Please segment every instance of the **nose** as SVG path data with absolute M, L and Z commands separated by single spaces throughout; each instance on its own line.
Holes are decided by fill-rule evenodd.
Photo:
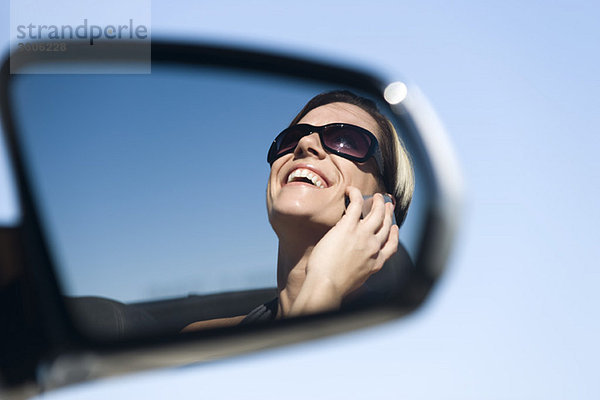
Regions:
M 294 151 L 294 157 L 299 157 L 309 155 L 322 159 L 326 157 L 326 152 L 322 146 L 318 133 L 314 132 L 310 134 L 305 136 L 304 136 L 299 140 L 297 145 Z

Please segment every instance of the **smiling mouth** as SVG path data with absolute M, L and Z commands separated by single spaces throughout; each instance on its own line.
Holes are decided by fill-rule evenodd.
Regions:
M 291 173 L 290 174 L 287 179 L 287 183 L 297 182 L 310 184 L 322 189 L 326 188 L 320 177 L 312 171 L 307 169 L 302 168 L 298 168 Z

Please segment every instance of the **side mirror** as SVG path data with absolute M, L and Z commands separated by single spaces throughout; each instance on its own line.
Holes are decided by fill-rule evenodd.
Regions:
M 90 55 L 87 43 L 69 43 L 68 53 L 18 53 L 4 63 L 1 76 L 3 125 L 18 191 L 20 218 L 13 225 L 0 228 L 0 283 L 3 330 L 9 335 L 2 341 L 0 373 L 7 386 L 34 381 L 47 387 L 139 369 L 193 362 L 341 332 L 403 316 L 421 305 L 444 269 L 455 232 L 461 200 L 460 175 L 442 127 L 419 91 L 401 82 L 390 83 L 369 73 L 330 63 L 253 50 L 161 42 L 152 43 L 151 74 L 100 74 L 103 68 L 122 71 L 135 70 L 148 54 L 136 54 L 134 43 L 109 44 Z M 191 322 L 243 316 L 277 296 L 276 264 L 278 239 L 272 232 L 265 210 L 265 190 L 270 169 L 265 156 L 275 136 L 283 130 L 311 97 L 330 90 L 348 90 L 373 101 L 394 126 L 412 161 L 416 181 L 412 201 L 400 233 L 400 254 L 367 282 L 374 290 L 338 310 L 278 320 L 268 324 L 221 325 L 186 335 L 179 332 Z M 66 357 L 94 353 L 94 367 L 62 362 Z

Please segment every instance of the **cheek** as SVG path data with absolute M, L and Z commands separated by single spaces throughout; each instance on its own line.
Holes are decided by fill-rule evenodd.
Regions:
M 269 175 L 267 180 L 266 191 L 266 199 L 267 209 L 270 210 L 273 202 L 273 198 L 276 194 L 276 192 L 280 186 L 278 183 L 278 175 L 284 162 L 285 156 L 274 162 L 269 172 Z
M 278 175 L 284 162 L 283 161 L 281 157 L 280 159 L 278 159 L 272 164 L 267 181 L 267 189 L 268 189 L 273 185 L 276 183 Z
M 379 191 L 379 184 L 378 180 L 374 174 L 368 170 L 368 167 L 364 165 L 360 166 L 356 164 L 353 163 L 349 164 L 344 164 L 339 166 L 340 170 L 344 177 L 344 180 L 347 185 L 351 185 L 359 189 L 363 195 L 373 194 Z
M 370 195 L 375 193 L 379 191 L 379 185 L 377 181 L 374 177 L 371 176 L 361 177 L 358 182 L 353 185 L 359 188 L 364 195 Z
M 275 175 L 272 169 L 267 180 L 266 191 L 266 197 L 267 207 L 269 207 L 272 202 L 272 197 L 273 193 L 272 191 L 274 187 L 275 183 Z

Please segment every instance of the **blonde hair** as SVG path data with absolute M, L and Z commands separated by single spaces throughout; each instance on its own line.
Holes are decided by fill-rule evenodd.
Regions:
M 396 160 L 395 164 L 396 168 L 390 168 L 390 182 L 390 186 L 386 186 L 387 190 L 391 190 L 393 195 L 396 200 L 396 205 L 395 214 L 398 225 L 400 226 L 406 217 L 413 195 L 415 182 L 414 177 L 414 172 L 412 166 L 412 162 L 409 155 L 391 122 L 388 121 L 391 133 L 392 141 L 390 148 L 392 154 L 388 157 Z M 384 163 L 387 158 L 384 150 L 382 148 L 382 152 L 384 159 Z M 395 163 L 390 163 L 390 167 Z M 388 174 L 384 171 L 384 175 Z

